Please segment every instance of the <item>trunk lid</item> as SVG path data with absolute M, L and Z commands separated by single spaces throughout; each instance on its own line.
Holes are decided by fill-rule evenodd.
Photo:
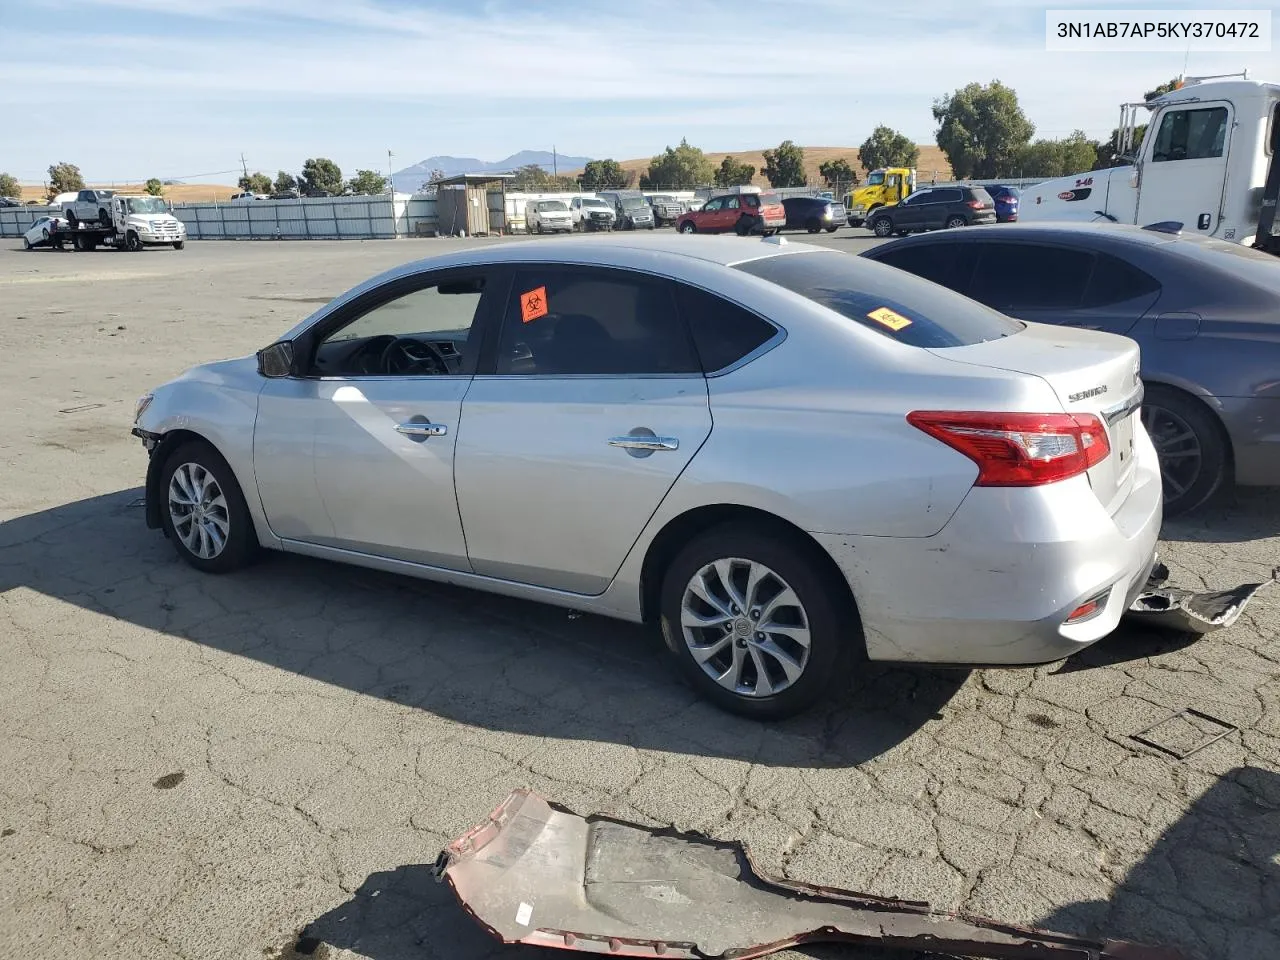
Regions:
M 1138 373 L 1140 355 L 1138 344 L 1128 338 L 1096 331 L 1028 323 L 1026 329 L 1011 336 L 967 346 L 930 349 L 935 355 L 952 361 L 1037 376 L 1049 384 L 1067 414 L 1093 414 L 1104 422 L 1111 453 L 1087 472 L 1094 494 L 1111 515 L 1125 502 L 1134 481 L 1134 438 L 1138 423 L 1141 383 Z

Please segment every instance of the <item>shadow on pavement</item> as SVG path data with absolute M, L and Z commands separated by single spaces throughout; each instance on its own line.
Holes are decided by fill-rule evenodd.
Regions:
M 657 636 L 641 626 L 307 558 L 270 553 L 249 570 L 226 576 L 202 575 L 179 560 L 168 540 L 144 527 L 140 488 L 83 500 L 0 524 L 0 593 L 21 587 L 145 628 L 215 648 L 350 690 L 409 705 L 473 727 L 574 740 L 605 741 L 670 752 L 739 759 L 775 766 L 838 767 L 861 763 L 899 744 L 939 712 L 963 683 L 966 673 L 864 666 L 845 691 L 805 716 L 770 726 L 726 715 L 698 698 L 670 668 Z
M 1188 514 L 1166 521 L 1161 532 L 1162 539 L 1176 542 L 1229 543 L 1244 543 L 1280 535 L 1280 488 L 1236 488 L 1222 492 L 1201 508 Z
M 1280 774 L 1256 768 L 1235 768 L 1216 782 L 1168 829 L 1128 874 L 1108 902 L 1093 901 L 1066 906 L 1041 919 L 1039 925 L 1064 932 L 1128 939 L 1179 948 L 1192 960 L 1257 960 L 1280 957 Z
M 1123 623 L 1114 633 L 1064 661 L 1054 670 L 1053 674 L 1067 674 L 1142 660 L 1147 658 L 1177 651 L 1193 645 L 1202 639 L 1200 635 L 1152 628 L 1148 626 Z

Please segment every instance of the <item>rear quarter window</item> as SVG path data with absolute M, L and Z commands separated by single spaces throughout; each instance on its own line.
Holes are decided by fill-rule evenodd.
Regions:
M 922 348 L 940 348 L 969 345 L 1009 336 L 1023 330 L 1025 325 L 951 291 L 907 273 L 846 254 L 817 252 L 769 257 L 738 264 L 735 268 L 790 290 L 894 341 Z

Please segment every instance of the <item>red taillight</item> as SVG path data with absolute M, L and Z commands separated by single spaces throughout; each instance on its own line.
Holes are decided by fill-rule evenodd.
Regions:
M 916 411 L 907 415 L 908 422 L 974 460 L 980 469 L 975 486 L 1035 486 L 1054 482 L 1083 473 L 1106 458 L 1111 450 L 1103 422 L 1093 415 L 925 411 Z
M 984 205 L 983 202 L 975 199 L 967 202 L 967 205 L 973 209 L 982 209 Z

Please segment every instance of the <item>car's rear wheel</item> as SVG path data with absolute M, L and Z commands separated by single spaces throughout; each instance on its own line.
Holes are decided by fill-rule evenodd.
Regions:
M 244 496 L 229 466 L 213 447 L 201 440 L 182 444 L 169 455 L 161 474 L 162 522 L 165 532 L 182 558 L 197 569 L 212 573 L 230 572 L 246 565 L 252 560 L 259 546 Z
M 836 224 L 825 227 L 827 233 L 834 233 L 838 231 L 840 225 Z
M 950 229 L 954 229 L 963 227 L 967 225 L 967 222 L 963 216 L 952 216 L 947 219 L 945 223 L 945 228 Z
M 752 228 L 750 223 L 746 217 L 741 217 L 735 226 L 735 231 L 738 236 L 745 237 L 750 234 Z
M 808 709 L 820 700 L 830 683 L 846 670 L 862 631 L 855 611 L 832 582 L 812 550 L 785 531 L 730 524 L 708 530 L 686 545 L 666 571 L 661 594 L 661 623 L 665 642 L 690 682 L 702 695 L 726 710 L 757 719 L 780 719 Z
M 32 250 L 32 245 L 31 243 L 24 235 L 23 240 L 23 245 L 25 250 Z
M 820 221 L 815 218 L 810 218 L 806 224 L 806 229 L 808 233 L 813 234 L 819 233 L 821 229 Z
M 99 208 L 98 215 L 99 222 L 103 227 L 107 227 L 111 225 L 111 218 L 109 212 L 105 209 Z
M 1203 504 L 1221 488 L 1228 475 L 1228 446 L 1221 424 L 1201 402 L 1179 390 L 1161 385 L 1147 385 L 1141 414 L 1142 422 L 1151 438 L 1159 459 L 1164 491 L 1165 516 L 1172 516 L 1187 512 Z
M 43 240 L 48 241 L 50 236 L 48 228 L 42 228 L 41 235 Z
M 877 237 L 886 238 L 890 236 L 894 231 L 893 225 L 890 219 L 886 217 L 877 217 L 872 221 L 871 226 L 872 231 Z

